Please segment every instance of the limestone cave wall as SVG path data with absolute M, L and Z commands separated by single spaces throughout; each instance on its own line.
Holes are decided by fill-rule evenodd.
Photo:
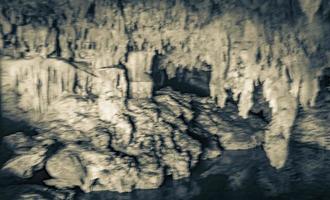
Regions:
M 298 109 L 308 109 L 314 105 L 321 88 L 319 83 L 329 65 L 330 53 L 330 1 L 324 0 L 174 0 L 163 1 L 143 0 L 134 1 L 126 0 L 32 0 L 28 1 L 10 0 L 2 0 L 0 6 L 0 38 L 2 82 L 2 105 L 3 115 L 17 117 L 22 110 L 32 112 L 34 120 L 62 95 L 73 94 L 98 97 L 101 119 L 112 121 L 117 112 L 127 107 L 127 99 L 152 99 L 155 91 L 162 87 L 164 81 L 184 76 L 191 86 L 203 87 L 220 108 L 224 108 L 229 96 L 237 103 L 239 116 L 246 119 L 255 105 L 262 104 L 253 97 L 257 87 L 261 88 L 263 97 L 271 109 L 271 118 L 264 133 L 263 145 L 272 166 L 280 168 L 285 164 L 292 127 L 295 121 Z M 192 73 L 186 71 L 200 74 L 209 74 L 209 78 L 194 78 Z M 107 109 L 116 107 L 120 110 Z M 109 99 L 121 99 L 114 101 Z

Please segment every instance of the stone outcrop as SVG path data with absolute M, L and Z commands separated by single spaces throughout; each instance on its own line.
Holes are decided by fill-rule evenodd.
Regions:
M 2 176 L 18 176 L 24 178 L 31 177 L 34 172 L 43 168 L 47 171 L 51 178 L 43 181 L 48 185 L 60 188 L 72 188 L 77 186 L 86 192 L 104 190 L 126 192 L 136 189 L 146 189 L 157 188 L 163 183 L 165 176 L 170 175 L 175 179 L 188 177 L 192 168 L 198 163 L 201 152 L 200 143 L 189 136 L 187 132 L 188 127 L 186 121 L 192 120 L 192 112 L 189 106 L 189 96 L 182 96 L 178 93 L 173 94 L 169 91 L 157 96 L 154 103 L 146 99 L 132 99 L 127 101 L 127 106 L 123 106 L 121 111 L 113 115 L 111 119 L 102 119 L 103 111 L 99 110 L 100 103 L 88 99 L 84 99 L 77 95 L 62 97 L 52 104 L 39 120 L 33 123 L 39 130 L 37 135 L 28 137 L 21 133 L 4 137 L 5 145 L 14 150 L 18 153 L 2 167 Z M 113 102 L 123 102 L 119 97 Z M 105 101 L 101 97 L 96 101 Z M 181 114 L 185 119 L 180 119 Z M 185 103 L 180 101 L 187 99 Z M 187 108 L 181 106 L 186 104 Z M 109 104 L 102 104 L 103 107 Z
M 296 118 L 299 112 L 311 112 L 324 88 L 329 86 L 320 84 L 320 80 L 325 78 L 330 58 L 329 25 L 330 6 L 327 0 L 261 1 L 240 0 L 220 1 L 111 1 L 102 0 L 84 1 L 79 0 L 47 1 L 33 0 L 29 1 L 5 0 L 0 6 L 1 94 L 1 115 L 6 118 L 27 121 L 39 130 L 35 136 L 27 137 L 21 133 L 5 137 L 3 142 L 14 153 L 14 157 L 6 162 L 2 168 L 3 176 L 16 176 L 23 179 L 31 178 L 37 170 L 46 170 L 51 178 L 43 181 L 49 185 L 61 188 L 79 187 L 86 192 L 104 190 L 126 192 L 136 189 L 159 188 L 168 174 L 177 179 L 188 177 L 192 169 L 200 160 L 220 156 L 222 151 L 254 148 L 262 145 L 272 166 L 278 169 L 285 166 L 290 138 L 308 142 L 309 136 L 292 136 L 292 129 L 297 119 L 314 127 L 325 122 L 312 115 L 304 118 Z M 193 86 L 205 91 L 201 97 L 191 94 L 183 94 Z M 181 93 L 163 87 L 180 84 Z M 309 123 L 309 117 L 317 119 Z M 200 77 L 195 79 L 194 72 Z

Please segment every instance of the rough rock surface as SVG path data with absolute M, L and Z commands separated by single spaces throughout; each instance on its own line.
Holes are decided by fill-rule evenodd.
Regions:
M 1 96 L 1 115 L 7 119 L 27 122 L 36 129 L 36 134 L 18 133 L 4 137 L 2 142 L 14 155 L 1 166 L 1 177 L 32 178 L 39 170 L 45 170 L 51 178 L 41 179 L 45 184 L 61 188 L 79 188 L 86 192 L 104 190 L 127 192 L 136 189 L 158 188 L 169 175 L 176 179 L 188 177 L 192 169 L 200 160 L 219 156 L 223 150 L 249 149 L 262 145 L 272 166 L 278 169 L 285 167 L 290 139 L 320 144 L 321 147 L 328 148 L 328 126 L 320 110 L 327 102 L 330 73 L 328 64 L 330 59 L 329 27 L 330 5 L 328 0 L 256 1 L 245 0 L 173 1 L 131 1 L 33 0 L 29 1 L 3 0 L 0 6 Z M 292 134 L 292 127 L 299 122 L 298 129 L 299 134 Z M 181 92 L 171 90 L 165 86 L 177 87 Z M 310 130 L 314 134 L 306 135 L 306 130 Z M 184 94 L 187 90 L 196 94 Z M 322 97 L 324 102 L 316 101 Z
M 29 138 L 20 133 L 4 137 L 5 144 L 16 151 L 20 151 L 27 145 L 36 150 L 37 154 L 32 150 L 24 150 L 32 154 L 18 155 L 4 165 L 2 171 L 6 176 L 10 173 L 23 178 L 31 177 L 34 169 L 34 165 L 38 165 L 39 169 L 44 167 L 52 179 L 45 180 L 45 184 L 61 188 L 72 188 L 78 185 L 84 192 L 106 190 L 125 192 L 130 191 L 135 188 L 146 189 L 160 187 L 166 175 L 171 175 L 174 180 L 189 176 L 191 168 L 197 164 L 201 150 L 200 143 L 192 138 L 186 133 L 188 128 L 185 122 L 192 119 L 192 110 L 182 107 L 178 100 L 187 99 L 186 105 L 189 106 L 189 96 L 179 96 L 179 93 L 175 93 L 176 99 L 165 93 L 157 96 L 154 103 L 147 100 L 128 100 L 126 109 L 109 121 L 102 120 L 99 116 L 98 104 L 89 99 L 84 99 L 78 96 L 68 96 L 56 101 L 35 125 L 38 129 L 39 133 Z M 44 152 L 56 144 L 56 151 L 48 154 L 47 159 Z M 180 119 L 181 114 L 184 118 Z
M 163 182 L 166 176 L 170 175 L 174 179 L 180 179 L 189 176 L 192 168 L 202 159 L 213 158 L 221 154 L 220 148 L 229 149 L 245 149 L 257 147 L 263 139 L 258 135 L 258 131 L 262 131 L 262 124 L 254 128 L 252 117 L 249 121 L 238 116 L 237 108 L 229 109 L 221 112 L 215 105 L 211 98 L 204 98 L 189 94 L 183 94 L 166 88 L 157 92 L 152 101 L 148 99 L 126 99 L 121 111 L 117 112 L 112 118 L 105 120 L 100 116 L 105 114 L 99 110 L 99 101 L 105 101 L 101 98 L 91 98 L 74 95 L 63 96 L 52 103 L 48 108 L 47 112 L 41 114 L 37 121 L 31 122 L 36 128 L 37 133 L 29 136 L 21 132 L 4 137 L 3 142 L 6 147 L 14 152 L 15 156 L 4 164 L 1 171 L 4 176 L 26 178 L 30 178 L 37 170 L 45 169 L 50 177 L 44 180 L 45 184 L 59 188 L 73 188 L 77 186 L 86 192 L 104 190 L 127 192 L 136 189 L 145 189 L 158 188 Z M 235 118 L 236 124 L 228 125 Z M 123 102 L 122 98 L 117 97 L 116 101 Z

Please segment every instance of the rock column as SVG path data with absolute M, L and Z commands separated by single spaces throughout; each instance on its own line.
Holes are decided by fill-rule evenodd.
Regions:
M 152 73 L 151 72 L 153 53 L 140 51 L 141 52 L 134 52 L 130 53 L 126 65 L 128 72 L 128 78 L 130 83 L 129 94 L 131 98 L 150 98 L 152 95 L 153 83 L 150 74 Z

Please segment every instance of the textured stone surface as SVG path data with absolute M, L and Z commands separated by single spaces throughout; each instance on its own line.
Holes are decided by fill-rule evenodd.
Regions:
M 45 169 L 52 179 L 43 180 L 46 184 L 62 188 L 80 187 L 85 192 L 104 190 L 127 192 L 136 189 L 147 189 L 160 187 L 167 175 L 179 179 L 190 176 L 191 171 L 201 159 L 216 158 L 224 150 L 245 150 L 262 145 L 271 165 L 277 169 L 284 167 L 288 156 L 290 140 L 316 144 L 328 149 L 328 127 L 321 111 L 328 102 L 329 95 L 325 90 L 329 85 L 328 65 L 330 56 L 329 34 L 330 30 L 329 21 L 330 10 L 329 1 L 324 0 L 266 1 L 235 0 L 231 1 L 115 1 L 97 0 L 93 1 L 71 0 L 55 1 L 33 0 L 29 1 L 5 0 L 1 3 L 0 24 L 1 77 L 1 109 L 3 117 L 13 120 L 24 120 L 37 129 L 34 135 L 19 133 L 5 137 L 2 142 L 14 155 L 2 167 L 1 173 L 30 179 L 37 170 Z M 291 134 L 296 122 L 300 134 Z M 174 91 L 165 86 L 169 86 L 182 92 Z M 58 160 L 63 160 L 63 165 L 58 165 Z M 244 171 L 239 176 L 244 177 Z
M 45 169 L 51 178 L 44 181 L 48 185 L 63 188 L 72 188 L 78 185 L 84 192 L 106 190 L 127 192 L 136 188 L 145 189 L 157 188 L 163 183 L 165 175 L 172 175 L 174 179 L 178 179 L 189 176 L 191 168 L 197 164 L 201 152 L 200 143 L 190 137 L 187 133 L 188 126 L 179 118 L 182 114 L 187 121 L 192 119 L 192 111 L 188 108 L 182 107 L 177 100 L 191 98 L 187 96 L 183 96 L 178 93 L 174 93 L 169 97 L 170 91 L 156 97 L 155 102 L 136 99 L 128 100 L 127 107 L 109 121 L 105 121 L 98 117 L 100 113 L 98 103 L 78 96 L 70 96 L 57 100 L 43 115 L 42 119 L 35 122 L 39 132 L 34 136 L 28 137 L 21 133 L 4 137 L 5 144 L 11 148 L 17 151 L 24 147 L 24 142 L 29 141 L 29 145 L 36 149 L 41 152 L 30 156 L 38 158 L 43 149 L 51 149 L 51 145 L 58 144 L 45 160 L 41 157 L 41 161 L 45 162 Z M 23 166 L 13 165 L 28 156 L 24 154 L 22 158 L 18 156 L 7 162 L 2 170 L 10 170 L 18 176 L 32 176 L 34 166 L 38 164 L 34 159 L 28 159 L 33 165 L 26 164 Z M 19 137 L 21 141 L 13 141 L 14 137 Z M 187 107 L 190 101 L 186 101 Z

